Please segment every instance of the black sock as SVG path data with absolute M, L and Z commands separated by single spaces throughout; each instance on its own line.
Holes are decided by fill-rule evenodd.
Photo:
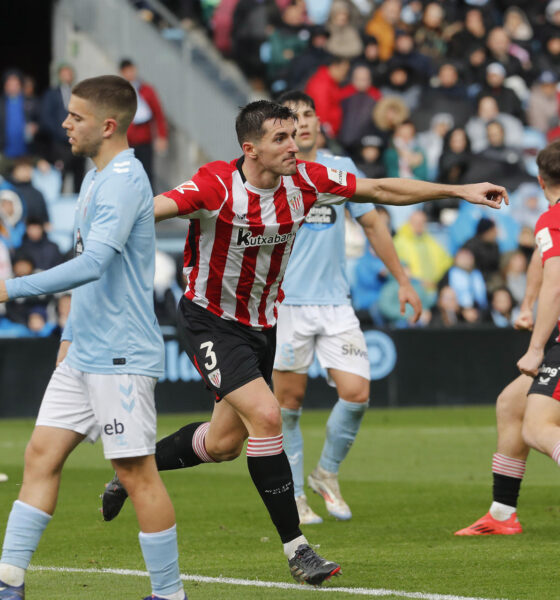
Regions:
M 283 543 L 289 542 L 302 534 L 299 525 L 299 517 L 295 501 L 292 475 L 290 466 L 284 451 L 280 454 L 265 456 L 247 456 L 247 463 L 251 477 L 266 507 Z
M 157 442 L 155 455 L 157 467 L 159 471 L 163 471 L 183 468 L 195 466 L 203 462 L 194 451 L 192 442 L 194 433 L 203 422 L 195 422 L 187 425 L 165 438 Z
M 512 507 L 517 507 L 517 503 L 522 479 L 503 475 L 493 472 L 493 500 Z

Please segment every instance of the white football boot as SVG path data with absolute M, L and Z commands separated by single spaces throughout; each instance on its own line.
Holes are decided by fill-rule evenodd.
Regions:
M 329 472 L 318 465 L 308 477 L 308 483 L 312 490 L 323 497 L 328 512 L 338 520 L 349 520 L 352 516 L 351 510 L 341 495 L 339 487 L 337 474 Z
M 323 522 L 323 519 L 313 511 L 307 503 L 307 499 L 305 495 L 295 497 L 299 517 L 301 525 L 314 524 L 319 524 Z

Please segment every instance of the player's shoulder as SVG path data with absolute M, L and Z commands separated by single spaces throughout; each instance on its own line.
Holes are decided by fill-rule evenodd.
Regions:
M 539 218 L 536 225 L 535 230 L 536 232 L 546 227 L 551 227 L 560 228 L 560 204 L 556 204 L 544 212 Z

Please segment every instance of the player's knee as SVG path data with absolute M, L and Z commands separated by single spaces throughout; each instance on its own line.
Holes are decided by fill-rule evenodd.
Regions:
M 343 391 L 340 395 L 341 398 L 348 402 L 359 404 L 363 404 L 368 403 L 370 395 L 369 382 L 367 384 L 360 382 L 359 384 L 349 387 Z
M 24 458 L 25 467 L 26 471 L 38 471 L 45 475 L 59 471 L 62 467 L 62 462 L 52 451 L 48 446 L 39 442 L 32 437 L 26 447 Z
M 266 404 L 268 405 L 258 407 L 251 419 L 251 424 L 253 427 L 253 434 L 257 437 L 266 437 L 279 435 L 282 431 L 282 421 L 281 412 L 277 404 Z
M 212 443 L 207 445 L 206 450 L 215 462 L 225 462 L 234 460 L 241 454 L 244 440 L 221 439 L 221 440 L 212 441 Z

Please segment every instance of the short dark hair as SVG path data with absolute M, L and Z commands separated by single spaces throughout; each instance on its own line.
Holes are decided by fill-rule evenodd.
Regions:
M 560 185 L 560 139 L 552 142 L 538 153 L 536 160 L 540 175 L 547 185 Z
M 88 101 L 100 108 L 109 116 L 117 120 L 117 133 L 122 134 L 126 132 L 137 110 L 137 98 L 135 90 L 130 83 L 121 77 L 113 75 L 105 75 L 83 80 L 73 87 L 72 94 Z
M 119 66 L 119 71 L 128 67 L 135 66 L 134 62 L 130 59 L 128 58 L 124 58 L 120 61 Z
M 257 141 L 261 139 L 265 132 L 263 126 L 265 121 L 272 119 L 277 120 L 297 119 L 292 110 L 275 102 L 264 100 L 259 100 L 248 104 L 241 109 L 236 119 L 236 130 L 238 141 L 240 145 L 249 140 L 253 141 Z
M 277 102 L 282 105 L 289 103 L 299 104 L 300 103 L 306 105 L 310 107 L 315 111 L 316 109 L 314 101 L 312 97 L 305 93 L 301 91 L 297 90 L 290 90 L 285 92 L 278 97 Z

